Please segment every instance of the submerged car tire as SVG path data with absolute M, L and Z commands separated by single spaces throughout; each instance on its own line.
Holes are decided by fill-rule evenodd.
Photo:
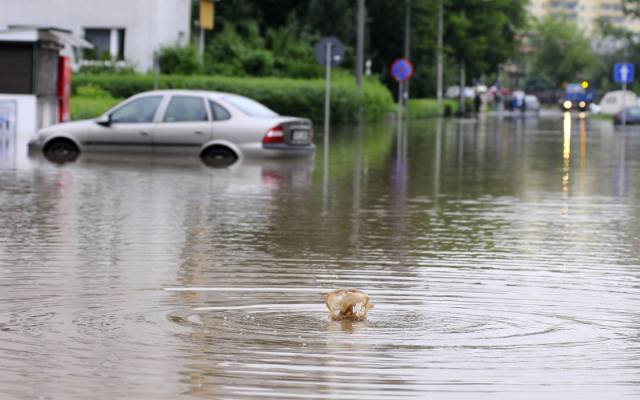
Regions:
M 47 144 L 44 149 L 43 152 L 46 158 L 52 162 L 57 163 L 63 163 L 75 161 L 79 155 L 80 151 L 76 145 L 71 140 L 65 139 L 56 139 Z
M 214 167 L 226 167 L 231 165 L 237 161 L 238 157 L 236 153 L 228 147 L 222 146 L 213 146 L 208 148 L 203 151 L 200 157 L 201 159 L 206 165 Z

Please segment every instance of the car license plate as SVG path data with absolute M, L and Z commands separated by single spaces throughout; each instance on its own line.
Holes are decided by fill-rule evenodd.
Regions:
M 295 141 L 307 141 L 309 136 L 308 131 L 296 130 L 294 132 L 293 130 L 292 139 Z

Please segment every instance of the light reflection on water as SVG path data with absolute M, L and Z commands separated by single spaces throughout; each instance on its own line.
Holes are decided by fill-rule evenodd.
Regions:
M 60 167 L 41 160 L 3 159 L 0 177 L 0 397 L 13 398 L 284 398 L 295 397 L 351 399 L 442 398 L 637 397 L 640 393 L 639 249 L 640 239 L 638 196 L 640 130 L 614 131 L 608 122 L 566 118 L 499 120 L 486 116 L 478 120 L 413 122 L 398 131 L 393 125 L 346 127 L 332 131 L 330 165 L 325 167 L 322 148 L 314 160 L 286 162 L 247 162 L 225 171 L 159 158 L 113 160 L 97 157 Z M 335 287 L 358 287 L 368 292 L 376 305 L 365 323 L 328 322 L 322 295 Z

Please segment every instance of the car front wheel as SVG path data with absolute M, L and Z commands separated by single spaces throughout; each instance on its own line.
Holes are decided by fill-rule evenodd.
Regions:
M 55 140 L 46 145 L 44 149 L 44 154 L 46 158 L 53 162 L 58 163 L 62 163 L 75 161 L 79 155 L 80 152 L 78 148 L 74 143 L 69 140 L 59 139 L 60 140 Z

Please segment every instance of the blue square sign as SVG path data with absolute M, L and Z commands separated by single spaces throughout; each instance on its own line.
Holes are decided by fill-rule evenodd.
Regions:
M 614 70 L 614 79 L 616 83 L 629 83 L 633 82 L 634 78 L 634 65 L 631 63 L 616 63 Z

